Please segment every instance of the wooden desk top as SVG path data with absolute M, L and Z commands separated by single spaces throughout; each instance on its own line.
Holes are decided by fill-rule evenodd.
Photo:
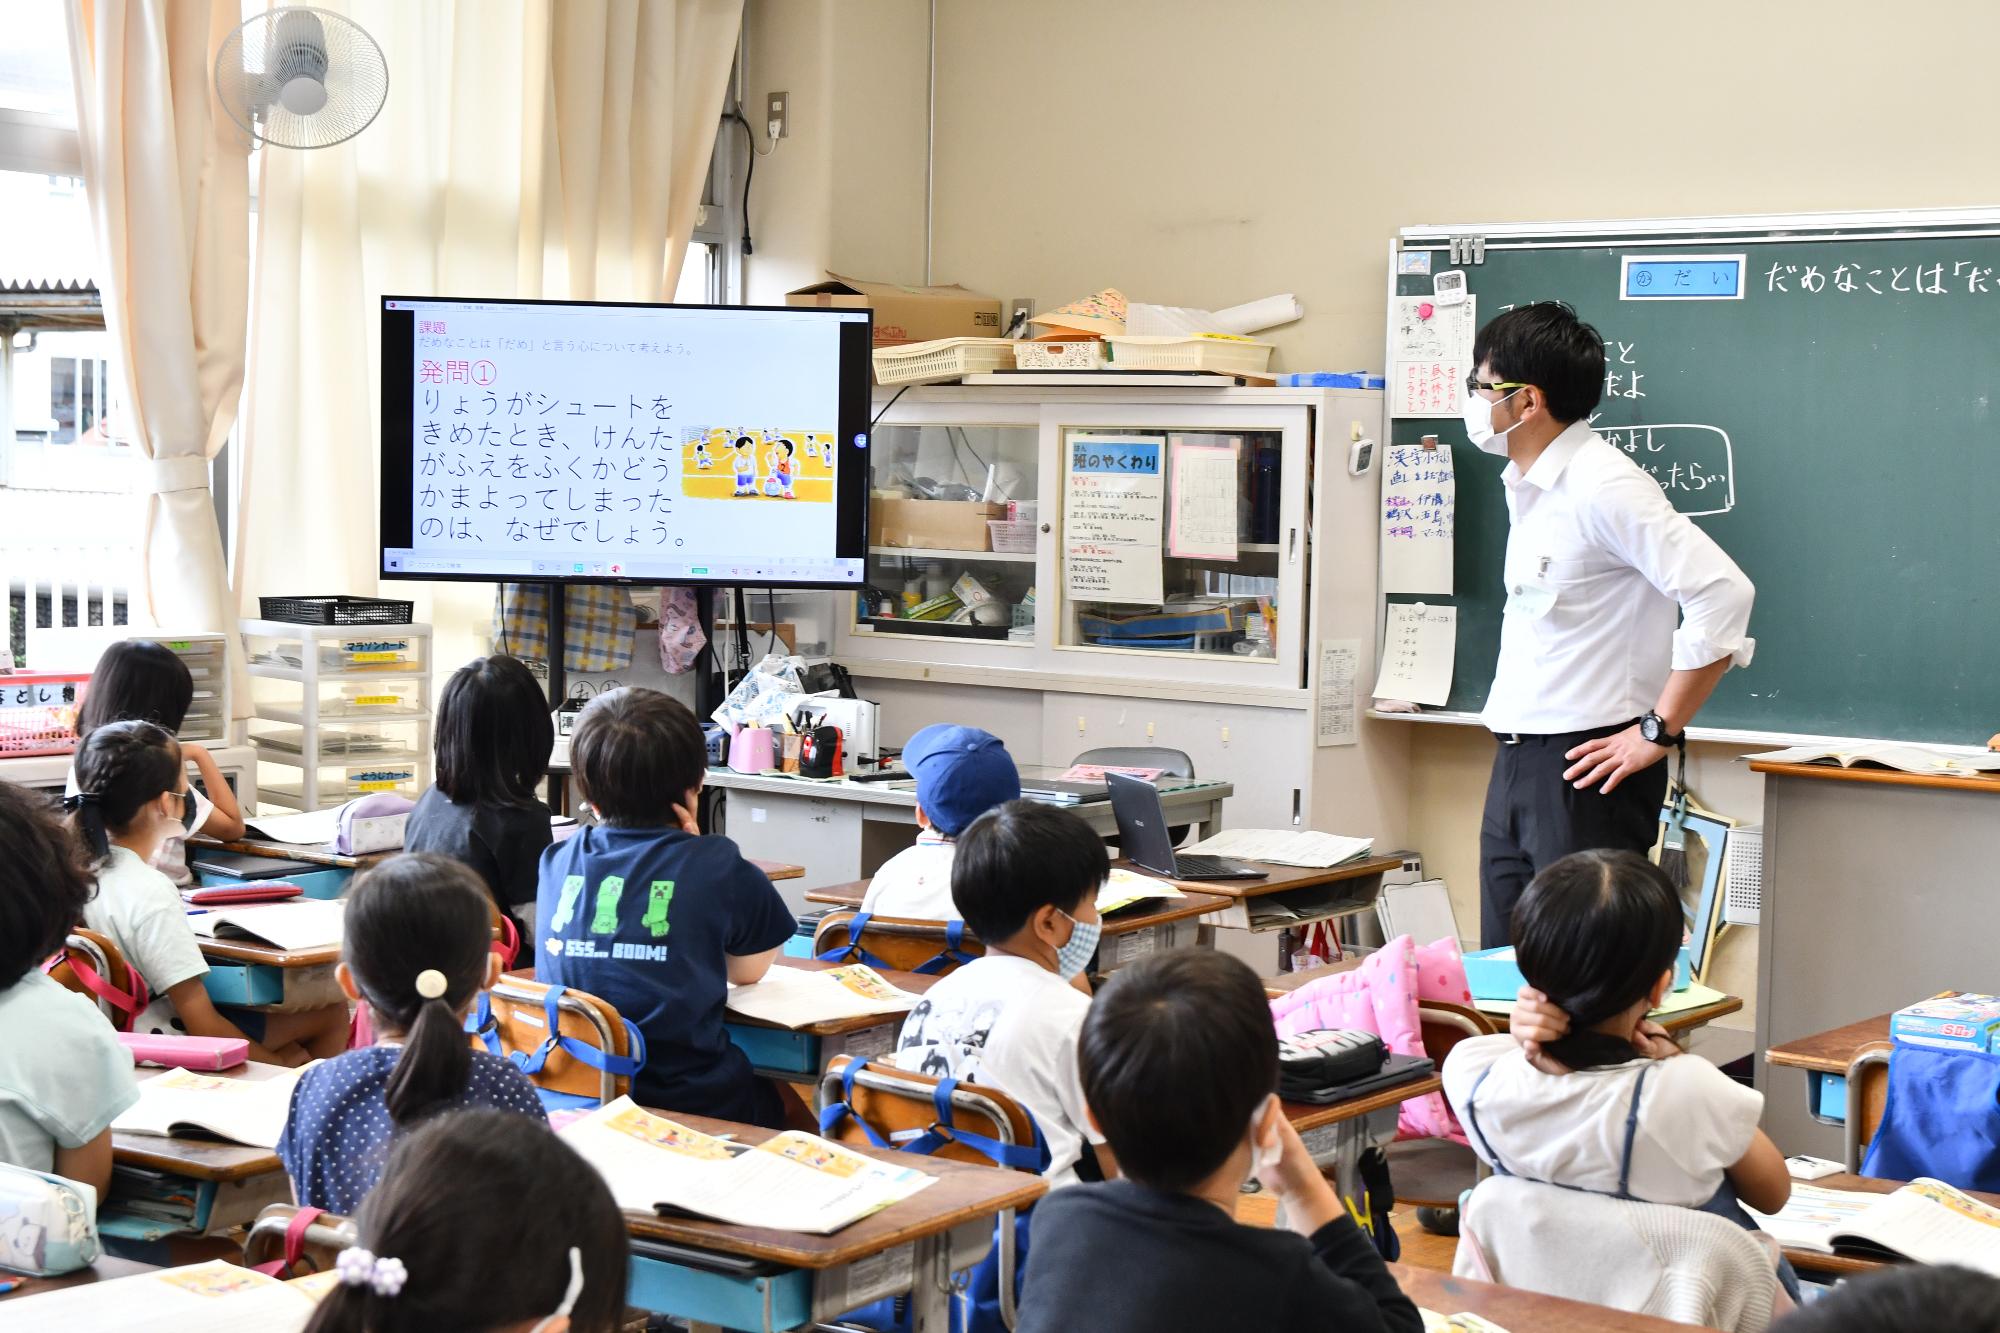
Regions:
M 733 1014 L 726 1014 L 726 1023 L 743 1026 L 777 1028 L 822 1037 L 835 1036 L 876 1027 L 892 1022 L 900 1025 L 905 1013 L 892 1014 L 871 1014 L 812 1023 L 788 1030 L 782 1025 Z M 918 994 L 926 992 L 941 977 L 898 971 L 878 970 L 878 974 L 898 988 Z M 781 955 L 773 965 L 804 971 L 824 971 L 842 965 Z
M 181 1138 L 113 1131 L 114 1163 L 161 1171 L 202 1180 L 222 1182 L 237 1181 L 284 1171 L 275 1150 L 244 1145 L 219 1139 Z M 285 1072 L 271 1067 L 251 1063 L 220 1075 L 229 1078 L 268 1079 Z M 140 1070 L 141 1081 L 169 1071 L 163 1070 Z
M 1471 1313 L 1507 1329 L 1535 1333 L 1689 1333 L 1690 1326 L 1660 1319 L 1454 1276 L 1394 1262 L 1387 1266 L 1407 1296 L 1422 1307 L 1443 1314 Z
M 2000 793 L 2000 776 L 1957 776 L 1913 774 L 1898 770 L 1876 767 L 1845 768 L 1832 764 L 1793 764 L 1752 761 L 1749 766 L 1753 772 L 1768 775 L 1876 785 L 1952 790 L 1993 794 Z
M 29 1277 L 13 1274 L 10 1270 L 0 1269 L 0 1281 L 20 1276 L 22 1285 L 12 1291 L 0 1295 L 0 1301 L 47 1294 L 68 1288 L 140 1275 L 157 1270 L 156 1266 L 106 1254 L 89 1267 L 56 1277 Z
M 224 940 L 197 936 L 198 945 L 205 959 L 227 963 L 261 965 L 288 969 L 327 966 L 338 963 L 341 958 L 341 946 L 337 944 L 296 951 L 287 951 L 255 941 L 234 939 Z
M 774 882 L 803 878 L 806 872 L 803 866 L 786 863 L 751 858 L 751 863 L 766 874 L 767 878 Z
M 369 867 L 399 853 L 400 849 L 369 853 L 356 856 L 340 854 L 323 847 L 284 843 L 252 838 L 223 841 L 200 837 L 188 840 L 200 847 L 217 847 L 228 851 L 277 859 L 298 861 L 333 868 L 356 870 Z
M 1102 934 L 1106 937 L 1122 936 L 1153 926 L 1201 916 L 1222 910 L 1229 906 L 1230 899 L 1206 892 L 1185 891 L 1182 899 L 1151 899 L 1120 910 L 1102 920 Z M 807 901 L 843 908 L 859 909 L 871 880 L 864 879 L 808 891 L 804 896 Z
M 991 1217 L 1004 1209 L 1026 1207 L 1048 1191 L 1042 1177 L 986 1165 L 884 1152 L 865 1146 L 846 1145 L 849 1150 L 902 1168 L 915 1167 L 937 1177 L 937 1183 L 902 1201 L 827 1236 L 744 1227 L 698 1219 L 625 1213 L 629 1232 L 634 1238 L 658 1240 L 805 1269 L 826 1269 L 843 1266 L 914 1240 L 939 1234 L 966 1222 Z M 738 1141 L 755 1145 L 773 1136 L 773 1130 L 674 1113 L 671 1118 L 709 1134 L 732 1136 Z
M 1374 876 L 1400 868 L 1403 862 L 1401 856 L 1364 858 L 1325 868 L 1305 868 L 1250 862 L 1270 872 L 1263 880 L 1232 880 L 1170 881 L 1185 892 L 1218 895 L 1232 899 L 1250 898 Z M 1128 860 L 1121 858 L 1113 864 L 1145 874 L 1155 873 L 1131 865 Z
M 1867 1046 L 1890 1043 L 1890 1014 L 1882 1015 L 1772 1047 L 1766 1053 L 1766 1059 L 1771 1065 L 1845 1076 L 1852 1059 Z
M 1846 1276 L 1891 1266 L 1892 1261 L 1849 1255 L 1832 1255 L 1819 1251 L 1786 1247 L 1785 1254 L 1801 1270 Z M 1890 1194 L 1907 1182 L 1858 1176 L 1841 1173 L 1808 1183 L 1821 1188 L 1872 1194 Z M 1993 1207 L 2000 1207 L 2000 1195 L 1966 1190 L 1974 1199 Z
M 1359 1118 L 1375 1111 L 1397 1106 L 1406 1101 L 1442 1090 L 1442 1079 L 1434 1074 L 1351 1100 L 1325 1105 L 1316 1105 L 1282 1100 L 1283 1111 L 1300 1135 L 1330 1125 Z

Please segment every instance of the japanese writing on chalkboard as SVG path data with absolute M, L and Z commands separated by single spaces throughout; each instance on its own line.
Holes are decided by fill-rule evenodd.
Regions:
M 2000 283 L 1995 282 L 1995 266 L 1968 260 L 1912 264 L 1837 263 L 1831 264 L 1772 262 L 1763 274 L 1767 294 L 1878 296 L 1900 294 L 1935 296 L 2000 293 Z

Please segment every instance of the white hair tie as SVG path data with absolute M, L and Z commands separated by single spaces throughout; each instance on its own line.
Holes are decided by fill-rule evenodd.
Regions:
M 441 971 L 434 969 L 425 969 L 418 974 L 415 985 L 418 995 L 426 1000 L 441 999 L 446 995 L 448 987 L 447 979 Z
M 343 1285 L 369 1287 L 377 1295 L 384 1298 L 392 1298 L 399 1294 L 407 1280 L 407 1269 L 400 1259 L 392 1257 L 378 1257 L 364 1248 L 352 1247 L 341 1252 L 336 1259 L 336 1272 Z

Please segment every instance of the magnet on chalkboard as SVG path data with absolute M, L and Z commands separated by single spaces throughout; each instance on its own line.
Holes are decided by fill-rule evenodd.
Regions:
M 1421 320 L 1430 320 L 1435 313 L 1435 305 L 1430 302 L 1421 302 L 1417 307 L 1417 312 Z
M 1421 437 L 1421 445 L 1427 451 L 1435 451 L 1439 445 L 1439 441 L 1437 436 L 1433 434 L 1428 434 Z

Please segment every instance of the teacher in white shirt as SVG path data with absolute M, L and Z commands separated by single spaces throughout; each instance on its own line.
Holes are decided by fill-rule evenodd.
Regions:
M 1592 430 L 1587 419 L 1600 401 L 1606 371 L 1602 337 L 1565 304 L 1550 302 L 1519 307 L 1494 318 L 1477 335 L 1464 413 L 1472 444 L 1509 460 L 1502 474 L 1511 523 L 1503 573 L 1506 598 L 1498 663 L 1482 721 L 1500 740 L 1481 825 L 1481 945 L 1507 944 L 1512 907 L 1537 871 L 1574 851 L 1599 848 L 1650 851 L 1668 784 L 1668 758 L 1726 670 L 1750 663 L 1755 642 L 1746 634 L 1755 590 L 1747 577 L 1709 536 L 1674 509 L 1653 478 Z

